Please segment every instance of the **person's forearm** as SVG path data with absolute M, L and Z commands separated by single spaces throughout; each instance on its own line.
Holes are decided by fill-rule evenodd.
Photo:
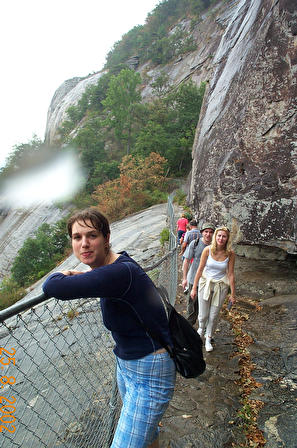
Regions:
M 76 275 L 75 276 L 74 271 L 65 271 L 68 274 L 66 275 L 61 272 L 57 272 L 49 275 L 49 276 L 42 285 L 43 291 L 47 297 L 54 297 L 63 300 L 70 300 L 78 298 L 105 297 L 121 297 L 129 287 L 131 281 L 129 268 L 123 265 L 119 266 L 115 264 L 111 264 Z
M 199 266 L 196 273 L 194 280 L 192 291 L 193 291 L 193 295 L 197 293 L 196 292 L 198 287 L 198 283 L 201 277 L 206 264 L 207 256 L 206 248 L 205 248 L 202 253 L 200 260 Z
M 198 285 L 201 275 L 198 275 L 196 274 L 193 285 L 193 289 L 197 289 Z
M 196 294 L 197 296 L 198 284 L 199 280 L 201 276 L 201 274 L 200 276 L 197 270 L 194 280 L 194 281 L 191 292 L 190 291 L 190 295 L 193 301 L 194 299 L 195 301 Z
M 183 269 L 183 279 L 184 281 L 187 280 L 187 275 L 189 267 L 189 261 L 186 257 L 184 260 Z
M 234 275 L 229 275 L 229 280 L 231 292 L 231 296 L 235 297 L 235 280 Z
M 228 276 L 231 292 L 231 297 L 235 298 L 235 278 L 234 271 L 235 259 L 235 255 L 233 251 L 232 251 L 229 259 L 228 268 Z
M 185 243 L 183 243 L 181 247 L 180 254 L 181 255 L 185 252 L 187 244 Z

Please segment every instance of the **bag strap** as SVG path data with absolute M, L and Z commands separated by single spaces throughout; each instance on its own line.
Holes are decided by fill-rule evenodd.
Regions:
M 195 239 L 194 248 L 196 248 L 200 240 L 199 236 Z
M 166 350 L 169 354 L 172 359 L 174 355 L 174 353 L 172 347 L 168 345 L 166 345 L 166 343 L 162 337 L 161 335 L 151 332 L 147 327 L 143 326 L 144 330 L 148 333 L 150 337 L 161 345 L 162 347 L 166 349 Z
M 174 354 L 172 347 L 168 345 L 160 334 L 153 333 L 148 327 L 146 327 L 138 315 L 138 317 L 140 322 L 146 333 L 148 333 L 151 338 L 157 342 L 163 347 L 164 347 L 169 354 L 171 358 L 175 355 Z M 156 288 L 158 292 L 165 311 L 167 318 L 168 322 L 169 320 L 169 313 L 168 306 L 171 306 L 168 299 L 168 295 L 167 291 L 165 287 L 161 286 L 162 287 L 156 287 Z

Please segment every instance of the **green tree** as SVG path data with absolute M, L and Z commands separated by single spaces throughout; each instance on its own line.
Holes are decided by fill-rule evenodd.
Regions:
M 183 171 L 187 171 L 191 165 L 191 153 L 196 127 L 198 122 L 204 94 L 205 90 L 205 83 L 201 83 L 199 88 L 191 81 L 180 85 L 175 94 L 172 93 L 166 98 L 176 115 L 174 120 L 170 121 L 171 132 L 175 134 L 179 149 L 178 153 L 176 153 L 175 164 L 174 170 Z
M 96 85 L 89 86 L 87 89 L 89 109 L 92 111 L 96 111 L 100 113 L 102 113 L 103 109 L 102 101 L 106 98 L 106 94 L 108 89 L 109 84 L 112 74 L 108 73 L 101 75 Z
M 138 134 L 135 146 L 135 152 L 144 156 L 148 156 L 152 152 L 156 152 L 165 157 L 168 152 L 168 147 L 170 147 L 171 141 L 170 143 L 171 137 L 168 133 L 165 127 L 161 125 L 157 122 L 152 120 L 149 120 L 146 126 L 142 128 L 139 134 Z
M 112 180 L 118 177 L 119 177 L 120 173 L 119 166 L 119 162 L 113 160 L 111 161 L 96 162 L 92 181 L 93 181 L 94 186 L 97 185 L 101 184 L 108 181 L 108 180 Z
M 112 50 L 108 53 L 106 67 L 110 68 L 111 67 L 124 63 L 142 46 L 142 38 L 143 26 L 139 25 L 131 29 L 128 33 L 124 34 L 121 40 L 115 43 Z
M 4 309 L 9 306 L 21 299 L 21 298 L 25 296 L 26 292 L 26 290 L 18 285 L 16 281 L 9 277 L 7 277 L 2 280 L 0 287 L 0 310 Z
M 167 73 L 163 72 L 156 78 L 154 82 L 151 83 L 151 86 L 153 90 L 153 93 L 159 97 L 161 97 L 168 93 L 170 85 L 169 82 L 169 76 Z
M 45 147 L 44 143 L 35 135 L 30 141 L 26 143 L 22 143 L 14 146 L 12 150 L 7 157 L 5 162 L 5 166 L 1 169 L 0 173 L 2 178 L 15 174 L 19 172 L 33 167 L 44 155 L 43 151 Z
M 70 120 L 74 125 L 78 123 L 83 117 L 85 112 L 85 110 L 81 109 L 78 106 L 72 105 L 67 109 L 67 113 Z
M 92 192 L 93 181 L 92 180 L 94 173 L 96 163 L 103 162 L 106 158 L 104 133 L 102 129 L 102 118 L 97 116 L 91 117 L 85 122 L 84 126 L 78 129 L 76 136 L 72 140 L 71 145 L 75 147 L 79 154 L 82 165 L 85 170 L 88 177 L 86 188 L 87 192 Z
M 183 174 L 190 168 L 191 162 L 191 152 L 195 131 L 198 121 L 205 88 L 203 83 L 198 89 L 193 82 L 188 82 L 180 86 L 173 92 L 156 100 L 147 107 L 147 121 L 138 133 L 134 149 L 135 152 L 143 155 L 147 155 L 151 152 L 155 151 L 167 159 L 169 169 L 172 174 Z
M 197 119 L 199 116 L 205 91 L 206 83 L 201 83 L 199 89 L 191 80 L 186 83 L 182 84 L 175 93 L 168 96 L 168 100 L 172 103 L 173 107 L 178 111 L 179 120 L 178 118 L 179 125 L 183 131 L 187 130 L 190 126 L 191 129 L 197 125 Z
M 60 254 L 60 255 L 64 254 L 65 248 L 70 247 L 70 244 L 67 232 L 66 233 L 67 223 L 67 218 L 62 218 L 54 224 L 50 226 L 51 228 L 51 244 L 54 244 L 55 250 L 55 254 Z
M 83 167 L 89 170 L 93 167 L 96 161 L 101 161 L 105 159 L 104 148 L 105 143 L 104 134 L 102 128 L 102 119 L 99 117 L 95 117 L 89 119 L 77 132 L 76 136 L 72 139 L 72 143 L 78 150 L 80 154 Z
M 132 141 L 132 133 L 135 121 L 137 120 L 136 109 L 136 105 L 140 103 L 141 97 L 139 90 L 137 88 L 141 83 L 141 79 L 140 74 L 129 69 L 123 69 L 118 76 L 112 76 L 109 84 L 106 99 L 101 102 L 104 105 L 106 117 L 105 123 L 112 129 L 117 140 L 121 145 L 125 145 L 127 154 L 129 155 Z
M 14 261 L 11 272 L 13 280 L 19 285 L 26 286 L 33 282 L 39 269 L 39 257 L 40 248 L 37 240 L 32 238 L 28 238 L 24 243 L 22 247 L 19 251 L 17 256 Z M 48 260 L 45 262 L 48 263 Z M 41 267 L 44 268 L 44 266 Z
M 136 55 L 140 57 L 140 63 L 143 63 L 150 59 L 158 63 L 164 63 L 174 57 L 184 52 L 193 51 L 194 47 L 191 35 L 184 33 L 182 35 L 178 33 L 174 36 L 168 36 L 168 33 L 177 22 L 185 17 L 191 17 L 193 21 L 197 21 L 197 19 L 202 12 L 211 5 L 219 2 L 219 0 L 163 0 L 156 6 L 152 12 L 148 14 L 145 25 L 135 27 L 123 36 L 121 40 L 117 42 L 107 56 L 106 68 L 111 68 L 120 64 L 126 63 L 129 58 Z
M 156 64 L 164 64 L 168 62 L 172 59 L 175 54 L 174 47 L 172 44 L 172 40 L 169 37 L 165 36 L 153 42 L 151 48 L 151 52 L 150 56 L 153 63 Z
M 34 237 L 26 239 L 23 245 L 14 261 L 11 272 L 12 272 L 12 280 L 16 282 L 19 286 L 27 286 L 43 276 L 51 269 L 55 266 L 56 262 L 60 260 L 68 243 L 65 226 L 65 219 L 53 225 L 45 223 L 38 228 Z

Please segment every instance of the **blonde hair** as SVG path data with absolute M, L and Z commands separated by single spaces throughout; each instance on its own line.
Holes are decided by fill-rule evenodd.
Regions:
M 229 256 L 232 250 L 232 243 L 230 235 L 230 231 L 227 227 L 223 226 L 219 226 L 221 227 L 216 228 L 212 238 L 212 241 L 210 247 L 212 255 L 213 254 L 215 254 L 217 250 L 217 246 L 216 237 L 218 232 L 220 231 L 224 231 L 227 233 L 228 237 L 228 239 L 226 243 L 225 250 L 226 254 Z

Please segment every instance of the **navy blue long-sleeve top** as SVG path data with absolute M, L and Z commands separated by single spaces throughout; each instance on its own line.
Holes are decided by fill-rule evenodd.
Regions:
M 116 344 L 114 350 L 115 354 L 122 359 L 138 359 L 163 347 L 148 335 L 145 328 L 149 329 L 152 334 L 159 335 L 166 344 L 172 345 L 168 326 L 168 322 L 165 310 L 158 293 L 152 281 L 143 270 L 126 252 L 122 252 L 120 256 L 112 263 L 78 275 L 66 276 L 58 272 L 50 275 L 43 285 L 43 290 L 47 297 L 54 297 L 58 299 L 67 300 L 82 298 L 100 297 L 100 301 L 104 324 L 111 332 Z

